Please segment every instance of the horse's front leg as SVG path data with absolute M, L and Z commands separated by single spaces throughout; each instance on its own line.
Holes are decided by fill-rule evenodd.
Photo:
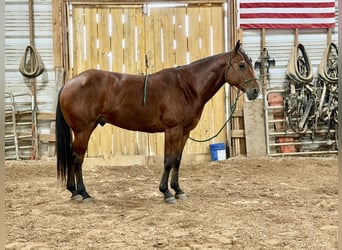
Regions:
M 175 192 L 175 197 L 176 199 L 185 200 L 187 199 L 187 197 L 183 190 L 180 187 L 178 179 L 179 173 L 179 169 L 181 161 L 181 157 L 177 159 L 174 166 L 172 170 L 171 187 Z
M 181 200 L 186 200 L 187 198 L 186 194 L 184 192 L 180 187 L 179 182 L 179 170 L 181 162 L 182 154 L 184 147 L 189 135 L 189 132 L 184 135 L 183 135 L 180 155 L 177 159 L 173 168 L 171 182 L 171 186 L 172 188 L 175 192 L 175 198 Z
M 176 203 L 176 200 L 174 196 L 170 191 L 168 187 L 168 183 L 169 177 L 170 172 L 174 163 L 174 159 L 165 152 L 164 159 L 164 169 L 160 183 L 159 188 L 160 192 L 162 192 L 164 196 L 164 201 L 171 204 Z
M 182 151 L 184 146 L 183 139 L 183 129 L 179 127 L 174 128 L 165 131 L 165 141 L 164 164 L 164 170 L 161 181 L 159 186 L 159 190 L 163 193 L 165 202 L 170 203 L 176 203 L 176 200 L 174 196 L 170 191 L 168 187 L 168 182 L 171 169 L 173 169 L 173 173 L 171 182 L 171 186 L 176 192 L 176 197 L 180 198 L 184 193 L 179 186 L 178 180 L 178 176 L 179 166 L 181 161 Z

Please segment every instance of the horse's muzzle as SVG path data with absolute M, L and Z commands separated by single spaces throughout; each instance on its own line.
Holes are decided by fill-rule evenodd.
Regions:
M 253 100 L 257 98 L 259 94 L 260 91 L 259 88 L 255 87 L 251 87 L 247 89 L 246 92 L 247 96 L 249 100 Z

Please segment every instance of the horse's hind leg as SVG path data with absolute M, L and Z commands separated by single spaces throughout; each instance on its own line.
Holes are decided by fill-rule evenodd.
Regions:
M 85 186 L 83 182 L 82 165 L 85 153 L 84 153 L 80 155 L 76 155 L 75 160 L 75 171 L 77 187 L 77 192 L 82 196 L 83 200 L 86 200 L 91 198 L 91 197 L 87 192 Z
M 68 168 L 67 177 L 67 191 L 68 189 L 71 193 L 72 194 L 71 199 L 77 201 L 79 201 L 83 199 L 81 195 L 77 192 L 76 187 L 76 183 L 74 171 L 74 167 L 70 167 Z M 70 164 L 74 164 L 74 159 L 72 159 L 72 163 L 69 164 L 69 166 L 74 166 Z
M 68 175 L 67 188 L 72 194 L 72 198 L 77 200 L 81 197 L 84 201 L 92 197 L 87 193 L 83 180 L 82 167 L 85 153 L 87 149 L 88 142 L 91 132 L 89 133 L 74 133 L 73 150 L 72 164 L 70 165 L 73 167 L 68 170 Z

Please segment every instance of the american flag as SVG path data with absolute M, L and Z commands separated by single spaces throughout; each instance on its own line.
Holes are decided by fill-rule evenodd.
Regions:
M 335 26 L 335 0 L 290 0 L 286 1 L 280 0 L 271 0 L 267 1 L 253 0 L 239 0 L 239 25 L 242 29 L 265 28 L 282 28 L 286 29 L 291 28 L 330 28 Z

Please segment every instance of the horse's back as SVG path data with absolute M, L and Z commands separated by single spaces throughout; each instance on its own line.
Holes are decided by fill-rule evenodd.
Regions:
M 114 73 L 112 73 L 107 71 L 92 69 L 82 72 L 71 79 L 67 81 L 64 87 L 65 91 L 78 91 L 82 88 L 89 88 L 94 87 L 92 88 L 96 89 L 105 83 L 105 81 L 109 76 L 109 75 Z
M 116 73 L 107 71 L 91 69 L 83 72 L 74 77 L 66 82 L 61 94 L 61 101 L 63 104 L 63 98 L 69 102 L 78 103 L 78 105 L 84 102 L 92 103 L 96 103 L 100 102 L 100 100 L 105 98 L 105 95 L 109 93 L 118 86 L 121 77 L 119 73 Z

